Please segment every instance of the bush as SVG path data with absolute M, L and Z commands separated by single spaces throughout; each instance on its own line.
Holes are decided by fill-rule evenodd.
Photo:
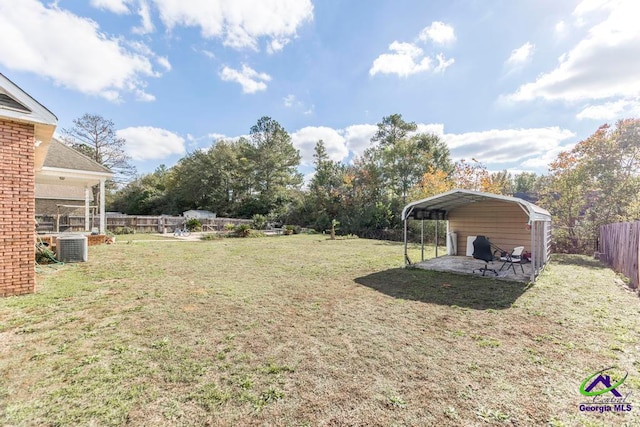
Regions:
M 215 233 L 208 233 L 203 235 L 199 238 L 202 240 L 208 241 L 211 240 L 217 240 L 222 238 L 223 237 Z
M 224 230 L 229 232 L 234 231 L 236 226 L 232 223 L 226 223 L 223 228 L 224 228 Z
M 135 229 L 128 227 L 124 226 L 126 227 L 116 227 L 115 231 L 114 229 L 114 234 L 117 235 L 135 234 Z
M 238 237 L 248 237 L 251 233 L 251 229 L 250 225 L 246 224 L 240 224 L 235 227 L 234 232 Z
M 285 225 L 284 228 L 285 234 L 289 234 L 287 235 L 294 234 L 299 234 L 301 230 L 301 227 L 297 225 Z
M 256 214 L 252 216 L 253 224 L 253 229 L 258 230 L 262 230 L 266 228 L 267 224 L 267 220 L 266 216 L 260 214 Z
M 196 218 L 189 218 L 191 219 L 186 220 L 185 225 L 188 230 L 193 232 L 196 231 L 201 231 L 202 229 L 202 224 L 200 220 Z

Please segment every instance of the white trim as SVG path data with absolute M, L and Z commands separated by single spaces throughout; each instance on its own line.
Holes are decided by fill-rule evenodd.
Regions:
M 101 172 L 89 171 L 74 169 L 60 168 L 45 166 L 43 166 L 42 170 L 37 174 L 44 176 L 63 176 L 67 178 L 92 179 L 98 179 L 103 178 L 108 179 L 112 177 L 114 173 L 105 172 Z
M 57 117 L 50 111 L 5 76 L 0 73 L 0 88 L 8 95 L 24 106 L 31 110 L 31 112 L 18 111 L 13 109 L 4 108 L 0 107 L 0 117 L 23 122 L 34 123 L 38 123 L 55 127 L 58 121 Z

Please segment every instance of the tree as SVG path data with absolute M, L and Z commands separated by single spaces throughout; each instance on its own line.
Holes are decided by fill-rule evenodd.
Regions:
M 297 188 L 302 184 L 302 175 L 298 173 L 296 169 L 301 159 L 299 152 L 291 142 L 291 137 L 279 123 L 269 117 L 264 116 L 251 128 L 250 135 L 251 144 L 246 146 L 247 153 L 245 157 L 251 162 L 254 169 L 253 178 L 253 190 L 258 195 L 260 204 L 265 212 L 253 212 L 256 213 L 266 213 L 287 203 L 286 191 Z
M 628 119 L 617 122 L 615 127 L 604 125 L 597 129 L 595 133 L 579 143 L 571 150 L 560 153 L 556 159 L 550 166 L 550 174 L 542 193 L 541 203 L 554 215 L 556 235 L 555 239 L 561 250 L 572 251 L 584 251 L 593 247 L 593 243 L 598 236 L 600 226 L 607 223 L 638 219 L 640 200 L 640 119 Z
M 516 174 L 513 179 L 514 183 L 514 192 L 519 193 L 531 193 L 536 191 L 536 187 L 538 182 L 538 176 L 534 173 L 523 172 Z
M 417 131 L 417 125 L 413 122 L 406 122 L 402 119 L 402 115 L 397 113 L 389 116 L 383 117 L 382 121 L 377 124 L 378 130 L 371 140 L 373 142 L 379 142 L 380 146 L 392 145 L 405 138 L 412 132 Z
M 323 231 L 330 227 L 331 220 L 335 219 L 341 207 L 342 199 L 342 193 L 344 181 L 344 168 L 339 162 L 333 161 L 328 157 L 323 140 L 320 140 L 316 143 L 314 157 L 315 173 L 309 184 L 309 194 L 314 211 L 315 221 L 315 229 Z
M 500 194 L 500 188 L 497 183 L 491 180 L 491 176 L 485 165 L 474 158 L 472 158 L 470 163 L 463 159 L 456 163 L 453 175 L 453 180 L 457 188 Z
M 83 154 L 111 170 L 115 174 L 113 181 L 120 184 L 128 182 L 136 173 L 136 169 L 131 163 L 131 159 L 125 152 L 125 139 L 117 137 L 113 122 L 99 115 L 85 114 L 81 117 L 73 120 L 74 127 L 62 130 L 64 142 Z
M 112 196 L 108 205 L 110 210 L 123 212 L 128 214 L 147 215 L 154 215 L 176 213 L 167 188 L 172 175 L 171 170 L 167 169 L 165 165 L 161 165 L 152 173 L 143 175 L 132 181 L 122 188 L 118 189 Z
M 442 170 L 431 167 L 428 172 L 424 173 L 419 184 L 413 188 L 411 195 L 412 199 L 421 199 L 429 197 L 452 190 L 455 186 L 448 173 Z

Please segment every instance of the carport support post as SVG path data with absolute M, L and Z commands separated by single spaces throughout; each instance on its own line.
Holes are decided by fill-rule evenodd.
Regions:
M 421 261 L 424 261 L 424 217 L 421 221 Z
M 404 227 L 403 233 L 404 235 L 404 251 L 405 265 L 409 264 L 408 252 L 407 231 L 407 218 L 405 218 L 403 227 Z
M 435 256 L 437 259 L 438 255 L 438 225 L 439 225 L 437 217 L 436 216 L 435 231 Z

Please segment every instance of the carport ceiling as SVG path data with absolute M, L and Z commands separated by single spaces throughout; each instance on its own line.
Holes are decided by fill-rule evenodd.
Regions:
M 522 199 L 501 195 L 465 190 L 457 189 L 411 203 L 403 208 L 402 217 L 404 221 L 409 218 L 418 219 L 445 219 L 448 212 L 462 206 L 483 201 L 491 200 L 508 202 L 518 204 L 531 219 L 550 219 L 550 214 L 545 210 L 537 206 Z

